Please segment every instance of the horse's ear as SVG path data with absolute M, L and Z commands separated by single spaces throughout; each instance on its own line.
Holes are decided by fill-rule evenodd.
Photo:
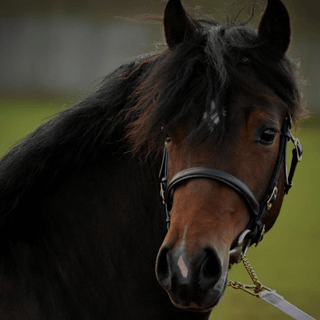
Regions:
M 166 40 L 168 45 L 171 50 L 173 49 L 182 42 L 190 36 L 191 36 L 194 31 L 197 27 L 197 22 L 193 19 L 189 15 L 184 8 L 180 0 L 169 0 L 166 6 L 164 14 L 164 28 Z
M 263 38 L 270 42 L 271 45 L 279 51 L 282 56 L 283 56 L 289 47 L 291 30 L 290 29 L 290 20 L 288 12 L 285 7 L 283 3 L 279 0 L 268 0 L 268 5 L 264 13 L 260 22 L 259 29 L 259 35 Z

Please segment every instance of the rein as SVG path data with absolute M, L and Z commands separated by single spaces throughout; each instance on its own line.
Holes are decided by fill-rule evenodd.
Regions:
M 265 228 L 262 221 L 267 211 L 271 209 L 273 204 L 277 197 L 278 189 L 278 181 L 281 169 L 281 165 L 284 164 L 285 182 L 285 194 L 287 194 L 292 186 L 292 182 L 296 167 L 298 162 L 302 160 L 302 155 L 303 149 L 298 139 L 294 138 L 290 130 L 292 123 L 291 116 L 287 115 L 284 120 L 281 133 L 278 155 L 272 177 L 264 199 L 259 203 L 255 196 L 247 185 L 240 180 L 229 173 L 208 167 L 197 167 L 191 168 L 181 171 L 174 175 L 168 184 L 168 149 L 164 147 L 162 162 L 159 175 L 160 181 L 160 193 L 165 206 L 167 227 L 169 230 L 171 217 L 170 213 L 172 208 L 174 190 L 183 182 L 197 178 L 203 178 L 215 180 L 225 184 L 236 191 L 244 200 L 250 209 L 250 214 L 251 218 L 246 228 L 240 235 L 237 240 L 237 244 L 230 251 L 230 261 L 232 264 L 241 262 L 241 254 L 245 255 L 250 245 L 259 243 L 262 239 L 265 232 Z M 293 142 L 294 146 L 292 159 L 289 174 L 287 172 L 286 153 L 288 140 Z

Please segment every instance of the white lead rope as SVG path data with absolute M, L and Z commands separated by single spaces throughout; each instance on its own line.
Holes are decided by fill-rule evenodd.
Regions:
M 236 282 L 229 280 L 227 285 L 235 289 L 239 289 L 246 292 L 267 302 L 293 318 L 297 320 L 316 320 L 316 319 L 305 313 L 287 301 L 280 295 L 276 291 L 269 288 L 263 285 L 258 279 L 258 278 L 246 256 L 242 254 L 241 259 L 244 265 L 254 284 L 255 285 L 247 285 Z
M 287 301 L 280 295 L 275 292 L 277 291 L 269 291 L 265 290 L 259 293 L 259 298 L 260 298 L 265 301 L 277 308 L 288 315 L 297 320 L 317 320 L 314 318 L 302 311 L 298 308 Z

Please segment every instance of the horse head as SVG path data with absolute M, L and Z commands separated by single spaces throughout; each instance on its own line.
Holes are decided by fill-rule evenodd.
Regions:
M 154 119 L 161 119 L 161 132 L 166 147 L 161 173 L 163 197 L 167 212 L 169 229 L 157 256 L 156 273 L 158 281 L 167 292 L 174 305 L 185 310 L 208 312 L 219 302 L 225 291 L 229 267 L 254 243 L 258 243 L 275 222 L 278 216 L 285 193 L 289 187 L 285 164 L 286 142 L 291 138 L 295 141 L 290 132 L 291 117 L 297 118 L 299 110 L 299 99 L 295 85 L 292 80 L 292 69 L 285 55 L 290 41 L 290 24 L 287 10 L 280 0 L 269 0 L 257 31 L 241 26 L 222 26 L 216 23 L 205 27 L 188 14 L 179 0 L 170 0 L 165 8 L 164 25 L 165 35 L 169 49 L 165 57 L 166 67 L 154 79 L 153 93 L 154 106 L 158 105 L 158 111 L 147 111 L 139 124 Z

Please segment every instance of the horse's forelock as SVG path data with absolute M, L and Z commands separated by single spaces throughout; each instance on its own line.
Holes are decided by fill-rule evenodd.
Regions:
M 279 60 L 276 52 L 260 38 L 257 31 L 244 26 L 224 26 L 212 22 L 212 26 L 197 29 L 192 36 L 171 51 L 167 50 L 158 56 L 153 66 L 138 87 L 134 95 L 137 102 L 133 109 L 128 113 L 135 114 L 135 120 L 128 126 L 128 138 L 132 142 L 135 152 L 146 146 L 149 152 L 161 150 L 166 132 L 183 121 L 188 114 L 192 114 L 191 126 L 189 125 L 190 134 L 187 138 L 193 141 L 195 137 L 198 141 L 207 136 L 207 127 L 203 125 L 202 119 L 204 114 L 210 112 L 211 102 L 214 101 L 217 114 L 222 118 L 228 103 L 228 95 L 233 89 L 245 90 L 250 94 L 260 96 L 261 92 L 257 91 L 254 82 L 245 81 L 239 65 L 244 64 L 250 65 L 261 82 L 271 89 L 281 101 L 279 105 L 297 119 L 306 112 L 301 102 L 300 92 L 297 84 L 296 67 L 286 56 Z M 215 131 L 217 136 L 221 136 L 224 130 L 223 121 L 219 121 Z M 166 130 L 160 130 L 163 125 Z M 214 138 L 211 134 L 210 139 Z

